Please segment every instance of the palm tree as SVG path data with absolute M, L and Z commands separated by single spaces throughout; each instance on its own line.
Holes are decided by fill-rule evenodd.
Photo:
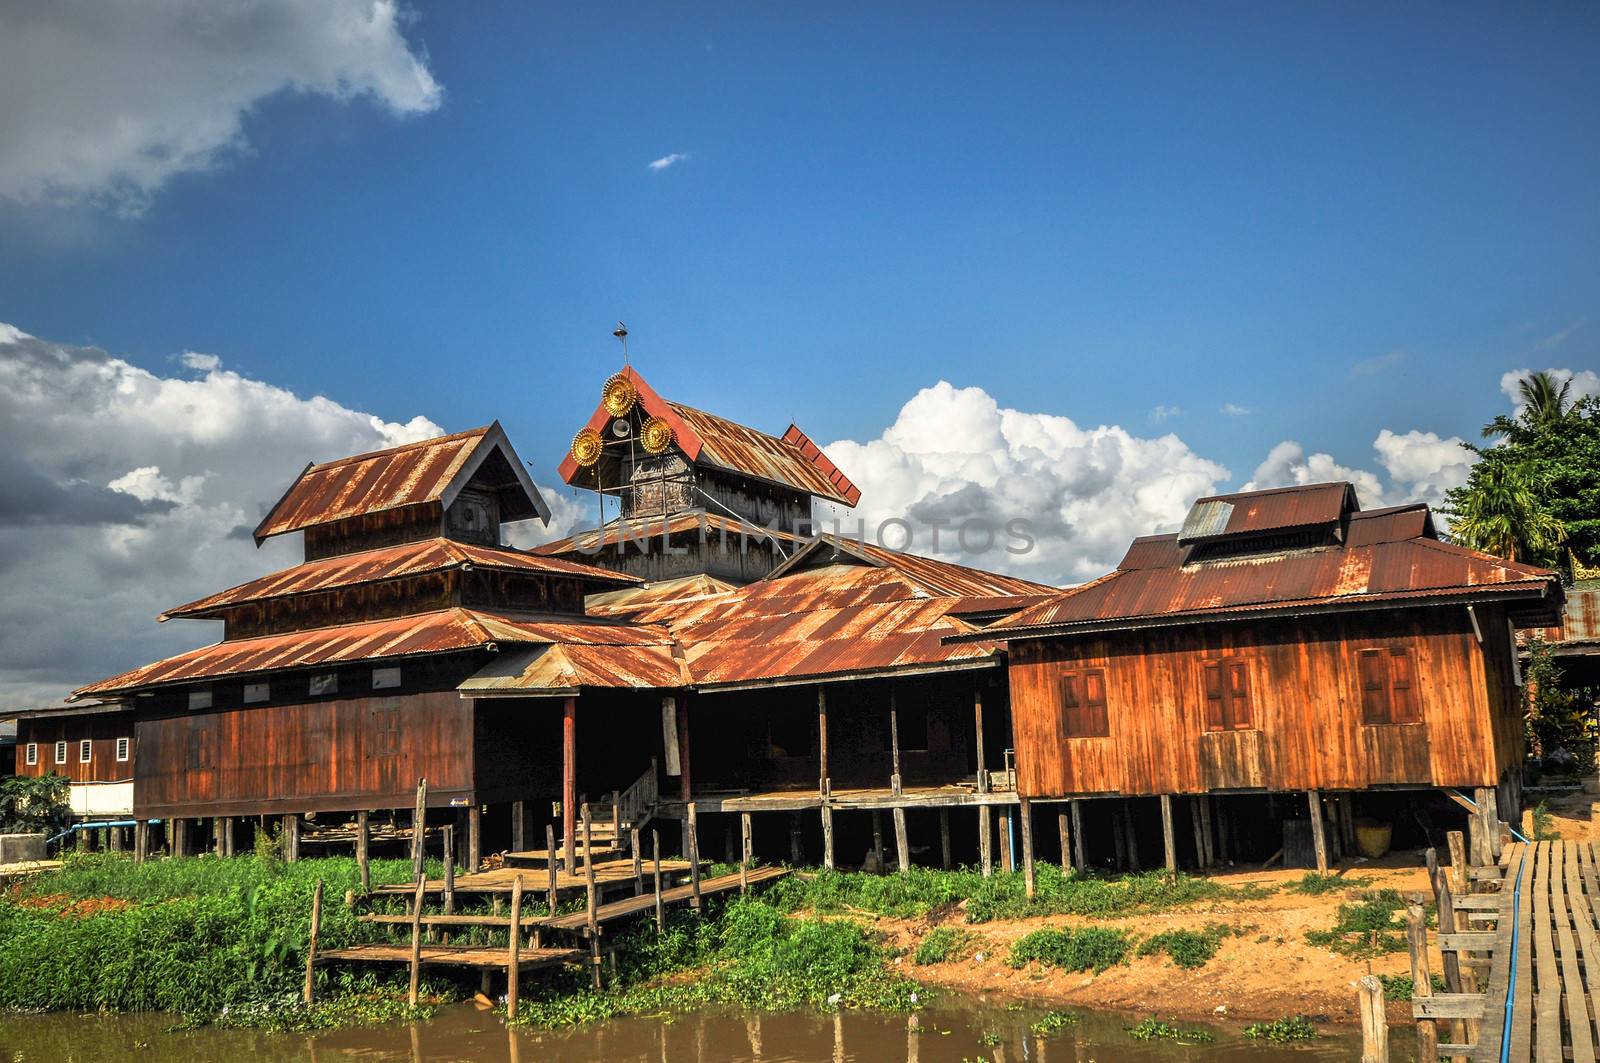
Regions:
M 1501 415 L 1496 417 L 1483 428 L 1483 438 L 1510 438 L 1514 441 L 1533 435 L 1560 422 L 1570 411 L 1572 406 L 1569 396 L 1572 380 L 1559 380 L 1548 371 L 1535 371 L 1518 381 L 1518 391 L 1522 399 L 1521 408 L 1516 419 Z
M 1532 472 L 1527 466 L 1492 460 L 1481 461 L 1459 500 L 1451 527 L 1451 535 L 1465 546 L 1498 555 L 1509 560 L 1543 560 L 1553 557 L 1556 546 L 1566 539 L 1566 528 L 1560 520 L 1543 508 L 1534 487 Z

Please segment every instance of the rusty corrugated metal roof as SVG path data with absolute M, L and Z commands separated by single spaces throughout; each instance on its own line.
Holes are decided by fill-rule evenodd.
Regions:
M 668 689 L 689 685 L 687 672 L 671 647 L 658 645 L 638 646 L 541 645 L 506 650 L 457 687 L 463 696 L 482 697 L 538 696 L 576 693 L 582 686 L 618 689 Z
M 1176 540 L 1183 545 L 1224 537 L 1255 534 L 1335 524 L 1357 507 L 1353 485 L 1340 481 L 1204 497 L 1195 501 Z
M 671 640 L 662 628 L 452 608 L 432 612 L 218 643 L 171 657 L 76 690 L 74 698 L 220 677 L 278 671 L 282 669 L 469 650 L 494 643 L 563 644 L 632 646 L 669 645 Z
M 661 398 L 632 366 L 625 366 L 620 373 L 631 380 L 637 392 L 639 407 L 648 415 L 663 418 L 673 429 L 673 445 L 689 459 L 816 495 L 850 507 L 859 501 L 860 491 L 797 426 L 792 424 L 781 439 L 716 415 Z M 575 483 L 583 471 L 569 452 L 559 466 L 559 474 L 565 483 Z M 586 424 L 604 436 L 613 418 L 601 403 Z
M 456 491 L 492 450 L 501 449 L 516 488 L 501 493 L 502 519 L 508 521 L 537 516 L 548 521 L 549 511 L 497 422 L 481 428 L 324 463 L 308 465 L 254 531 L 257 543 L 269 537 L 362 515 L 429 503 L 450 504 Z
M 736 585 L 706 574 L 698 574 L 675 579 L 650 582 L 641 586 L 594 593 L 586 596 L 586 612 L 593 616 L 626 617 L 668 603 L 681 605 L 700 602 L 736 590 Z
M 980 597 L 1054 595 L 1060 588 L 1012 576 L 991 572 L 890 548 L 848 537 L 824 534 L 815 538 L 776 569 L 768 578 L 775 578 L 811 565 L 855 561 L 869 565 L 894 569 L 921 590 L 932 596 Z
M 643 582 L 639 577 L 553 557 L 544 557 L 513 549 L 481 546 L 442 538 L 436 538 L 331 557 L 295 566 L 166 611 L 159 618 L 206 617 L 232 605 L 402 578 L 454 568 L 472 566 L 490 569 L 574 576 L 599 585 L 631 585 Z
M 770 537 L 785 545 L 806 541 L 788 532 L 756 525 L 739 519 L 701 510 L 678 512 L 666 518 L 652 517 L 617 518 L 598 529 L 588 529 L 534 548 L 532 552 L 544 556 L 576 556 L 591 555 L 606 547 L 626 541 L 641 544 L 667 535 L 669 539 L 696 533 L 703 539 L 726 537 L 735 541 L 742 535 L 754 543 Z
M 983 629 L 985 637 L 1007 638 L 1165 623 L 1284 610 L 1337 607 L 1386 602 L 1403 603 L 1444 597 L 1553 596 L 1560 593 L 1553 573 L 1437 541 L 1431 535 L 1431 522 L 1419 520 L 1410 508 L 1349 515 L 1350 531 L 1346 544 L 1233 556 L 1188 563 L 1189 549 L 1180 545 L 1176 535 L 1149 536 L 1136 540 L 1116 572 L 1014 614 Z
M 1592 652 L 1591 647 L 1600 642 L 1600 587 L 1584 581 L 1566 590 L 1566 597 L 1559 625 L 1535 633 L 1557 647 L 1557 653 L 1564 646 L 1577 652 Z

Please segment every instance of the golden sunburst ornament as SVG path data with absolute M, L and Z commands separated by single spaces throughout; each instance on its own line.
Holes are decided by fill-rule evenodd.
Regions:
M 623 373 L 617 373 L 608 379 L 602 390 L 602 400 L 604 408 L 613 417 L 622 417 L 632 409 L 637 399 L 637 391 L 631 379 Z
M 603 448 L 603 442 L 598 432 L 591 427 L 584 427 L 574 438 L 571 445 L 571 455 L 580 467 L 593 466 L 600 458 Z
M 673 429 L 664 418 L 652 416 L 644 423 L 640 437 L 643 448 L 650 454 L 660 454 L 673 444 L 674 436 Z

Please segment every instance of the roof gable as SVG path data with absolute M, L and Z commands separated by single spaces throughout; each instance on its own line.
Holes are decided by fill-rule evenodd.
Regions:
M 1198 499 L 1193 504 L 1177 537 L 1180 545 L 1294 530 L 1337 526 L 1346 515 L 1359 510 L 1353 486 L 1345 481 L 1210 496 Z
M 1058 588 L 1020 578 L 964 566 L 844 537 L 823 534 L 810 541 L 765 578 L 773 580 L 807 567 L 835 564 L 857 564 L 893 570 L 925 595 L 932 597 L 998 597 L 1052 595 L 1058 592 Z
M 502 520 L 511 521 L 535 517 L 547 523 L 550 511 L 497 421 L 489 426 L 306 467 L 259 524 L 253 535 L 258 545 L 268 537 L 407 506 L 430 504 L 448 507 L 460 491 L 481 472 L 499 494 Z
M 646 414 L 666 421 L 673 431 L 673 444 L 689 461 L 807 493 L 852 507 L 859 501 L 860 491 L 797 426 L 792 424 L 781 439 L 708 412 L 663 399 L 632 366 L 625 366 L 618 374 L 631 382 L 637 394 L 637 404 Z M 601 402 L 585 426 L 604 435 L 613 417 Z M 559 466 L 559 473 L 565 483 L 575 483 L 582 469 L 569 451 Z

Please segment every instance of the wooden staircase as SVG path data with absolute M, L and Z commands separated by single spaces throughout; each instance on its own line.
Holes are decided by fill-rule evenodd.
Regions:
M 579 861 L 600 863 L 633 855 L 634 832 L 639 831 L 656 814 L 658 797 L 656 760 L 652 759 L 651 767 L 625 790 L 613 791 L 609 802 L 599 804 L 585 800 L 581 807 L 587 809 L 591 820 L 590 845 L 586 850 L 581 835 L 573 840 L 574 855 Z M 545 848 L 508 852 L 504 855 L 505 866 L 517 868 L 547 869 L 552 859 L 558 862 L 564 857 L 564 840 L 558 837 L 555 855 Z

